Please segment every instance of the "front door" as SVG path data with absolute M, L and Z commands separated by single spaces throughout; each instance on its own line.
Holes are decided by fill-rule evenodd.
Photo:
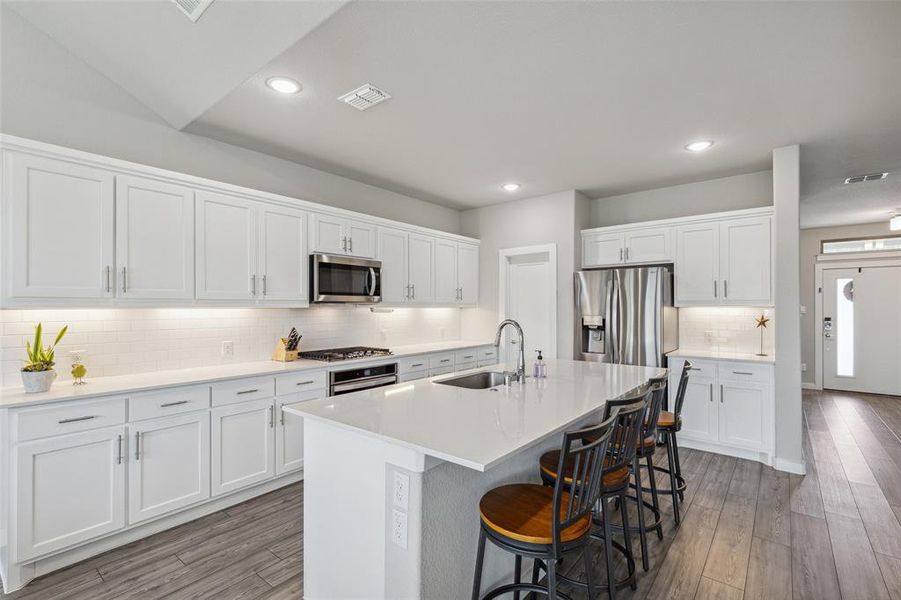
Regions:
M 820 333 L 823 337 L 824 388 L 901 396 L 901 300 L 901 266 L 828 269 L 823 271 L 823 321 L 820 325 Z

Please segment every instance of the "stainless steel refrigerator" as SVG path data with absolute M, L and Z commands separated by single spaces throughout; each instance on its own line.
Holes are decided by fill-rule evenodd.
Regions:
M 671 265 L 659 266 L 584 270 L 575 272 L 575 357 L 582 360 L 646 366 L 666 366 L 665 354 L 678 348 L 678 313 L 673 304 L 673 275 Z

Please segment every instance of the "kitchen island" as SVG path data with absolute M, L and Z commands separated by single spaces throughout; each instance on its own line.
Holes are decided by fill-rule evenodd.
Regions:
M 547 379 L 526 378 L 526 382 L 486 389 L 468 389 L 439 383 L 462 375 L 443 376 L 312 401 L 287 410 L 304 418 L 304 597 L 311 600 L 349 598 L 462 598 L 470 594 L 479 527 L 478 500 L 487 490 L 508 482 L 538 482 L 537 456 L 559 444 L 561 432 L 583 422 L 597 421 L 606 400 L 625 394 L 661 373 L 662 369 L 560 360 L 549 360 Z M 512 558 L 490 548 L 486 554 L 483 584 L 488 586 L 512 574 Z M 484 368 L 462 373 L 492 370 Z

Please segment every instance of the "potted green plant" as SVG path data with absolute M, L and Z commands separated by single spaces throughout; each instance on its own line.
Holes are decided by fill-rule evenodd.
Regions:
M 26 349 L 27 359 L 21 370 L 22 379 L 26 393 L 45 392 L 49 389 L 56 377 L 54 366 L 55 348 L 67 331 L 68 326 L 64 326 L 57 335 L 52 345 L 44 347 L 42 336 L 42 324 L 39 323 L 36 328 L 33 342 L 26 342 Z

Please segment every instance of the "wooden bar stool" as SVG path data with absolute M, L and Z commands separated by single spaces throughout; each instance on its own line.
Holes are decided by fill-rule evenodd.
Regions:
M 657 489 L 658 493 L 669 494 L 672 498 L 674 518 L 677 527 L 681 522 L 680 511 L 680 505 L 684 498 L 686 483 L 681 473 L 676 433 L 681 430 L 681 414 L 692 365 L 689 361 L 685 361 L 680 377 L 675 400 L 673 412 L 662 411 L 657 421 L 657 427 L 667 451 L 668 468 L 657 466 L 652 467 L 656 471 L 666 473 L 670 480 L 670 489 Z M 651 491 L 648 487 L 642 491 Z
M 552 489 L 539 484 L 511 484 L 492 489 L 481 498 L 479 506 L 481 525 L 472 595 L 473 600 L 480 599 L 481 578 L 486 540 L 515 555 L 514 583 L 502 585 L 491 590 L 481 597 L 486 600 L 512 592 L 517 599 L 520 591 L 540 592 L 552 599 L 557 599 L 556 566 L 565 552 L 582 551 L 586 569 L 590 569 L 591 563 L 588 547 L 592 519 L 591 512 L 601 494 L 602 471 L 609 441 L 614 431 L 614 419 L 608 419 L 598 425 L 565 433 L 559 455 L 558 468 L 562 469 L 564 464 L 570 464 L 575 477 L 568 486 L 561 479 Z M 548 575 L 546 587 L 539 586 L 534 576 L 532 583 L 521 583 L 521 557 L 530 557 L 545 564 Z M 589 576 L 589 598 L 593 598 L 593 589 Z
M 603 533 L 592 533 L 591 537 L 604 542 L 607 579 L 607 584 L 595 586 L 596 590 L 607 590 L 609 599 L 615 598 L 615 591 L 629 585 L 634 589 L 636 568 L 629 535 L 625 535 L 623 545 L 613 540 L 612 510 L 609 505 L 610 500 L 618 500 L 622 522 L 628 531 L 628 516 L 624 500 L 628 496 L 630 472 L 635 460 L 636 448 L 641 428 L 645 420 L 651 392 L 647 390 L 624 398 L 609 401 L 605 404 L 604 413 L 605 423 L 614 420 L 603 471 L 601 494 L 593 515 L 592 521 Z M 560 460 L 560 451 L 555 450 L 543 454 L 539 460 L 541 476 L 546 485 L 558 486 L 562 480 L 564 486 L 572 485 L 576 471 L 575 466 Z M 627 561 L 627 575 L 619 581 L 615 581 L 613 553 L 615 548 Z M 589 569 L 586 564 L 586 581 L 582 582 L 563 576 L 557 576 L 573 586 L 588 590 L 590 597 L 593 593 Z M 540 563 L 536 563 L 533 573 L 533 582 L 538 580 L 538 569 L 544 569 L 550 578 L 550 570 Z

